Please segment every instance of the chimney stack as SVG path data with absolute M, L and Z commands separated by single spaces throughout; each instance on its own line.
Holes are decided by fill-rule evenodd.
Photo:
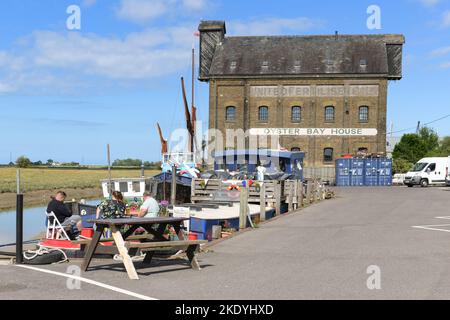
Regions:
M 208 76 L 214 54 L 217 47 L 223 40 L 225 36 L 226 32 L 225 21 L 217 21 L 201 21 L 198 28 L 200 34 L 199 75 L 199 80 L 206 80 L 207 75 Z

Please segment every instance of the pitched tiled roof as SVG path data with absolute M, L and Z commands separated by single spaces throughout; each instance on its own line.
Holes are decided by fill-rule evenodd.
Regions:
M 401 35 L 325 35 L 321 36 L 275 36 L 211 37 L 203 36 L 208 46 L 208 53 L 202 57 L 209 57 L 208 64 L 203 65 L 199 79 L 205 80 L 216 77 L 289 76 L 296 76 L 301 77 L 319 75 L 378 75 L 393 79 L 401 79 L 401 66 L 402 46 L 405 38 Z M 200 31 L 208 33 L 207 27 L 217 30 L 217 20 L 213 23 L 201 25 Z M 212 41 L 218 42 L 213 45 Z

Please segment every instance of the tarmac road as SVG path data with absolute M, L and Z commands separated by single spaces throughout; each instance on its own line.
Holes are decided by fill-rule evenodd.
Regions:
M 122 266 L 110 260 L 95 260 L 93 270 L 80 275 L 84 277 L 151 298 L 164 299 L 450 299 L 450 220 L 435 217 L 450 215 L 450 188 L 417 188 L 393 187 L 389 188 L 336 188 L 337 198 L 320 203 L 281 218 L 222 242 L 210 248 L 211 252 L 200 255 L 201 271 L 193 271 L 186 264 L 170 261 L 156 261 L 152 267 L 145 267 L 136 262 L 141 281 L 129 281 Z M 142 297 L 83 282 L 80 290 L 67 289 L 67 277 L 11 266 L 0 266 L 0 299 L 138 299 Z M 380 289 L 368 289 L 367 280 L 371 275 L 366 272 L 370 265 L 380 270 Z M 65 273 L 70 265 L 81 265 L 79 260 L 66 264 L 38 267 L 43 269 Z M 412 226 L 439 225 L 432 230 Z

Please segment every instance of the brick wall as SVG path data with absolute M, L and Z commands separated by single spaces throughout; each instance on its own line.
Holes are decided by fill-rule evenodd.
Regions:
M 333 78 L 331 79 L 293 79 L 289 80 L 279 79 L 222 80 L 218 79 L 210 80 L 209 128 L 218 128 L 225 135 L 226 129 L 241 129 L 246 130 L 250 128 L 374 128 L 378 130 L 377 136 L 339 137 L 333 136 L 281 136 L 280 141 L 281 146 L 289 149 L 298 147 L 306 153 L 305 165 L 311 167 L 334 166 L 334 163 L 323 163 L 323 148 L 334 148 L 334 158 L 346 153 L 355 154 L 359 148 L 367 148 L 369 153 L 386 153 L 386 121 L 387 79 L 363 79 Z M 365 96 L 323 97 L 319 96 L 307 97 L 296 96 L 282 97 L 250 96 L 250 86 L 298 86 L 300 85 L 310 86 L 314 88 L 325 85 L 342 85 L 347 87 L 351 85 L 378 85 L 378 96 Z M 291 106 L 302 106 L 301 122 L 291 122 Z M 325 107 L 329 105 L 335 106 L 335 122 L 325 122 Z M 263 122 L 258 120 L 258 110 L 260 106 L 269 106 L 269 120 Z M 236 107 L 236 116 L 234 121 L 225 121 L 225 113 L 227 105 Z M 369 106 L 368 122 L 359 122 L 359 106 Z

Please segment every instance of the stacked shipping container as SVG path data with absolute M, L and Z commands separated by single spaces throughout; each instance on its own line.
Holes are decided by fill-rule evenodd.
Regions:
M 341 158 L 336 160 L 336 186 L 392 186 L 392 160 L 385 158 Z

